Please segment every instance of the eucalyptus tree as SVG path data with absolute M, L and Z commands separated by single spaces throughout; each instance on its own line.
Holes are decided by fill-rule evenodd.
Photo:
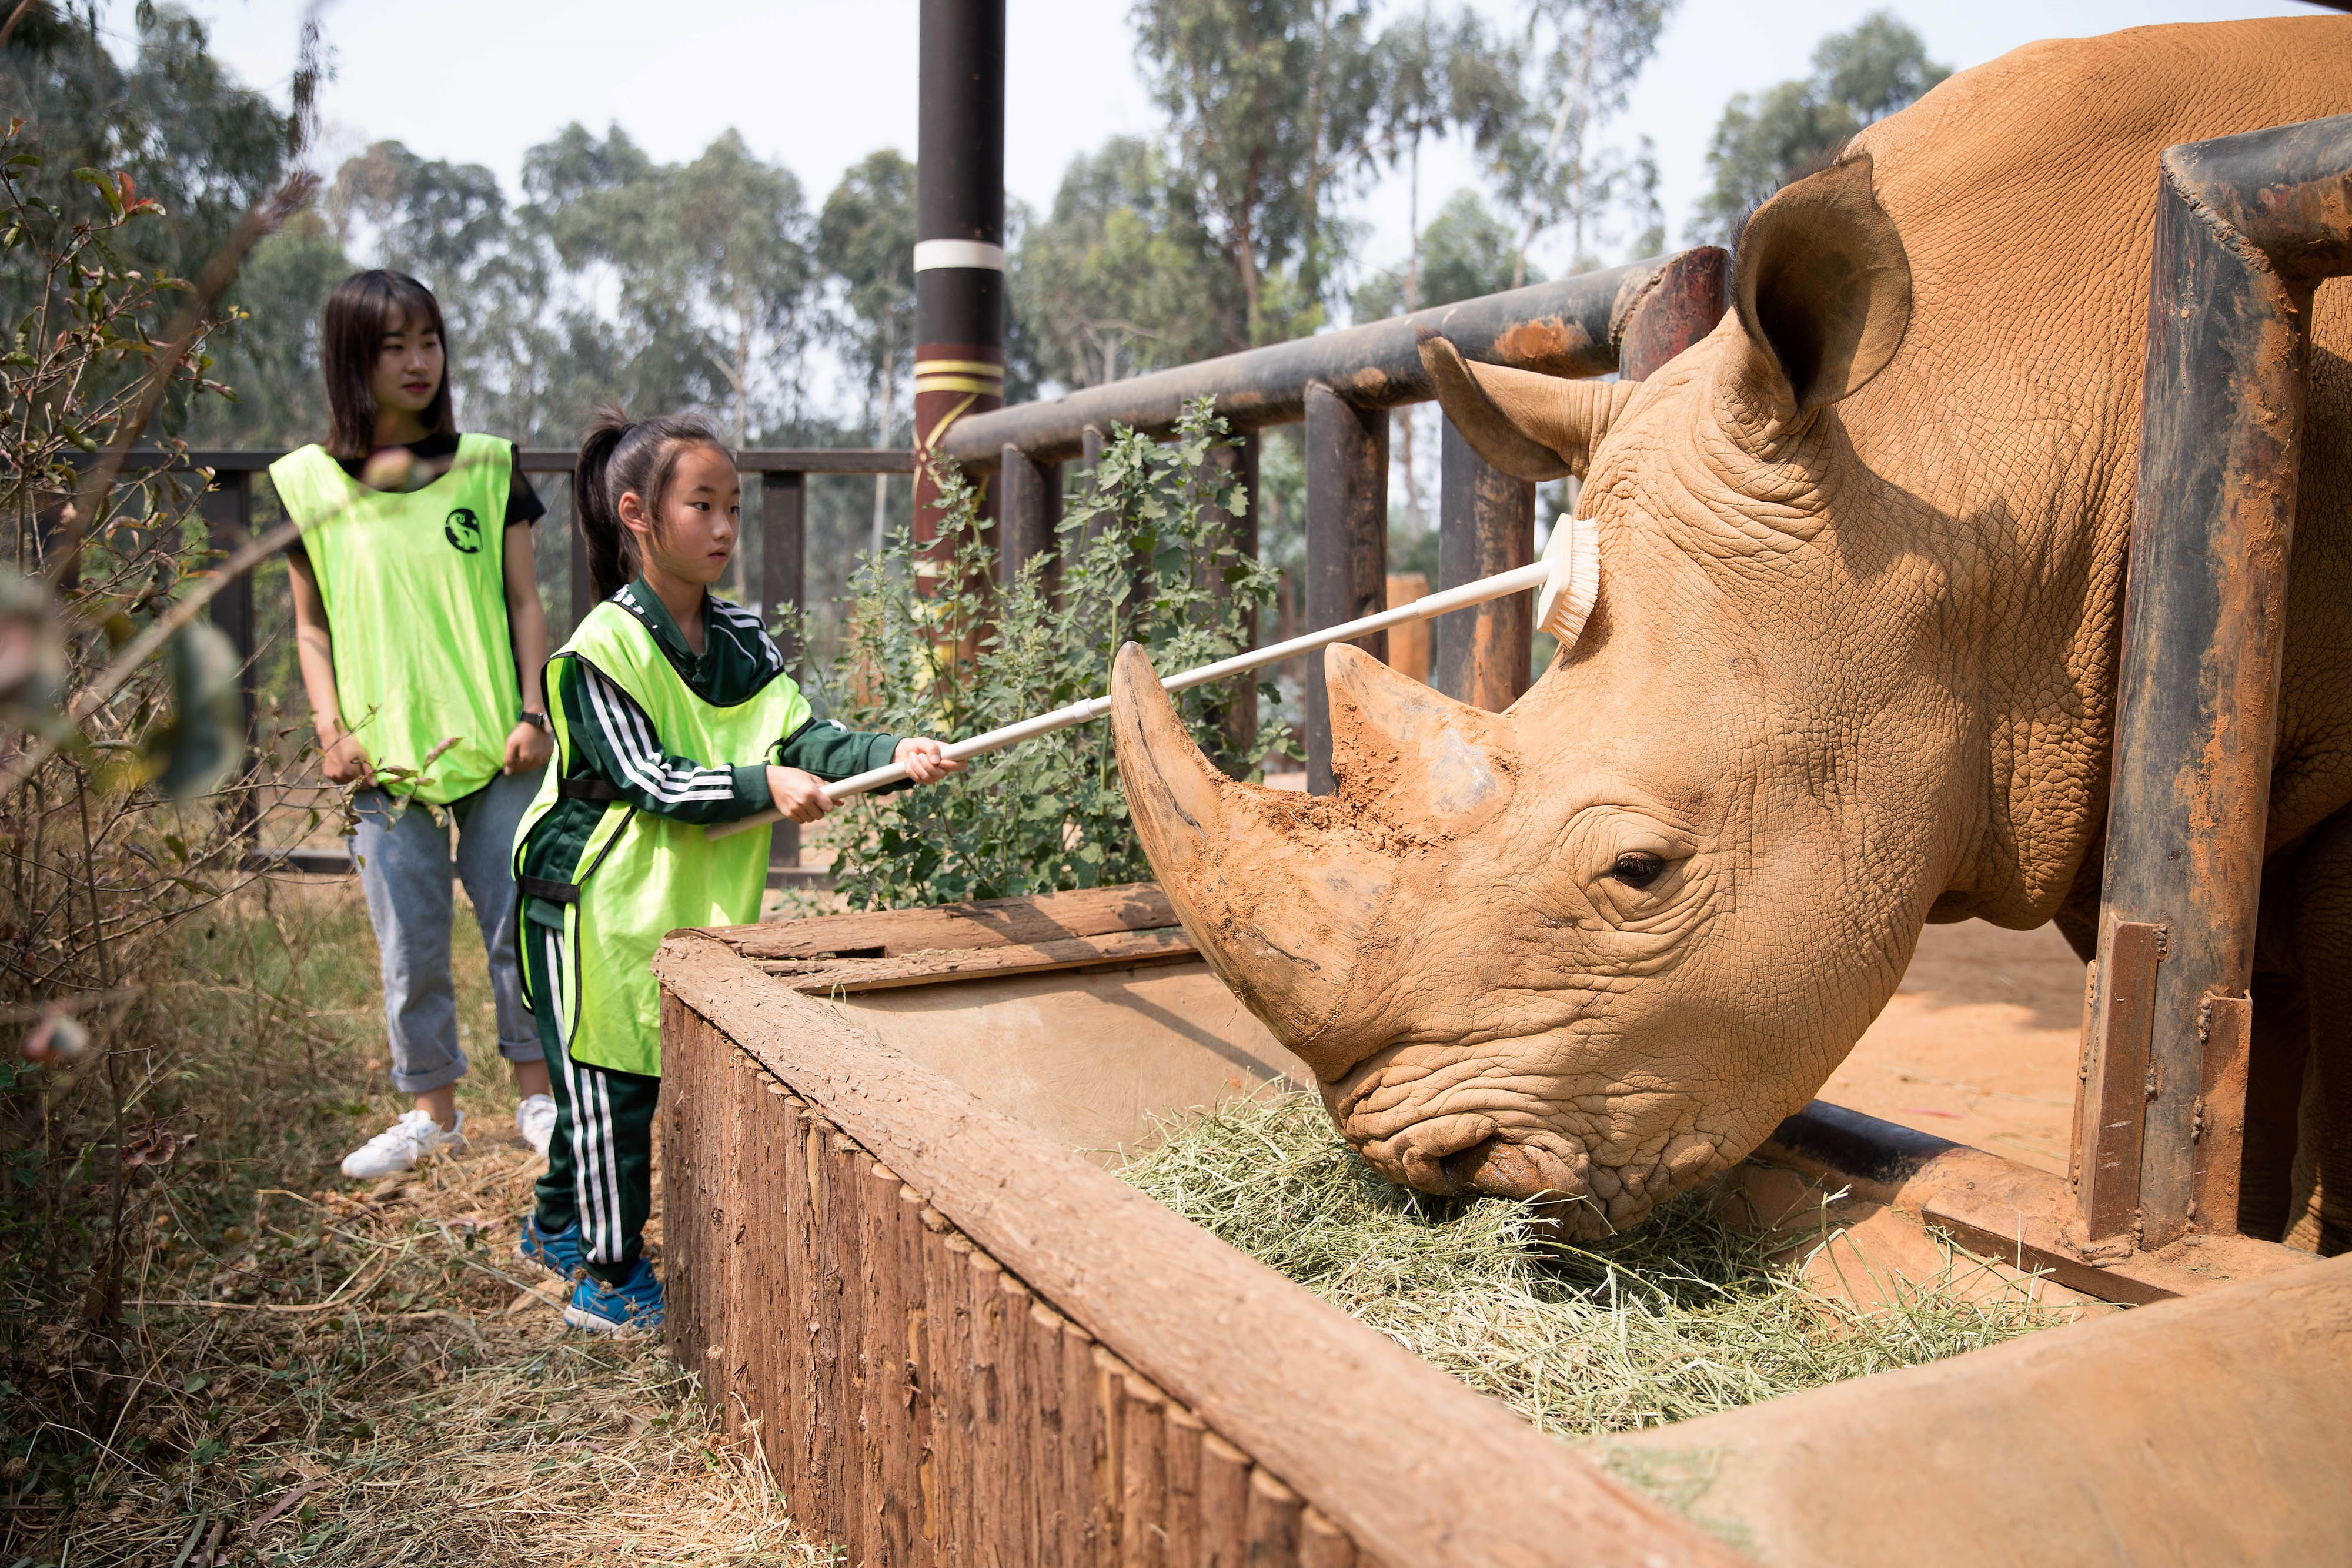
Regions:
M 1048 216 L 1029 225 L 1013 254 L 1009 283 L 1015 316 L 1033 338 L 1039 373 L 1066 388 L 1085 387 L 1222 352 L 1228 346 L 1219 323 L 1232 314 L 1236 286 L 1231 271 L 1220 265 L 1189 183 L 1175 174 L 1154 142 L 1136 137 L 1114 137 L 1096 152 L 1079 153 L 1067 168 Z
M 1381 80 L 1369 0 L 1138 0 L 1131 12 L 1143 71 L 1168 120 L 1169 165 L 1190 188 L 1214 250 L 1234 278 L 1233 307 L 1222 322 L 1225 348 L 1237 349 L 1310 331 L 1319 323 L 1344 233 L 1338 207 L 1359 186 L 1375 152 L 1380 128 Z
M 908 378 L 913 343 L 914 285 L 911 256 L 916 236 L 915 165 L 894 149 L 878 150 L 850 168 L 824 202 L 817 217 L 817 255 L 837 289 L 844 312 L 835 316 L 834 336 L 846 361 L 865 378 L 866 419 L 876 447 L 891 446 L 899 388 Z M 879 557 L 887 523 L 887 477 L 877 475 L 874 485 L 871 549 Z
M 1660 34 L 1678 0 L 1526 0 L 1518 54 L 1522 78 L 1511 125 L 1493 139 L 1490 162 L 1496 196 L 1520 225 L 1514 281 L 1525 280 L 1527 251 L 1545 232 L 1567 225 L 1571 271 L 1593 264 L 1592 251 L 1630 216 L 1634 250 L 1649 251 L 1664 245 L 1663 226 L 1655 211 L 1655 163 L 1645 141 L 1630 150 L 1612 144 L 1603 134 L 1607 122 L 1623 109 L 1632 86 L 1654 54 Z
M 1780 83 L 1756 95 L 1738 93 L 1728 101 L 1714 132 L 1707 159 L 1712 183 L 1694 213 L 1694 226 L 1702 236 L 1730 242 L 1749 213 L 1783 184 L 1815 169 L 1862 128 L 1908 105 L 1950 74 L 1950 67 L 1930 62 L 1920 37 L 1890 12 L 1873 12 L 1850 31 L 1826 36 L 1816 48 L 1811 76 Z

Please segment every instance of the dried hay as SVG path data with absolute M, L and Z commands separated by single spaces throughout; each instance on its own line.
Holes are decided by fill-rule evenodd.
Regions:
M 1458 1203 L 1410 1192 L 1387 1182 L 1345 1146 L 1315 1097 L 1287 1094 L 1255 1100 L 1161 1128 L 1163 1141 L 1119 1171 L 1130 1184 L 1549 1432 L 1577 1438 L 1655 1427 L 1878 1371 L 1931 1362 L 2065 1321 L 1990 1265 L 1947 1248 L 1937 1279 L 1897 1282 L 1893 1301 L 1868 1311 L 1812 1288 L 1802 1276 L 1811 1252 L 1833 1239 L 1827 1227 L 1792 1252 L 1786 1227 L 1770 1236 L 1733 1225 L 1707 1189 L 1683 1195 L 1630 1233 L 1593 1245 L 1542 1239 L 1528 1205 L 1497 1198 Z
M 472 1148 L 372 1188 L 328 1187 L 339 1155 L 402 1108 L 381 1082 L 382 1021 L 373 1002 L 374 957 L 354 892 L 332 890 L 284 923 L 306 938 L 299 950 L 236 951 L 237 973 L 275 977 L 263 1030 L 224 1030 L 160 1089 L 174 1125 L 204 1132 L 194 1149 L 142 1182 L 122 1328 L 94 1333 L 69 1310 L 74 1277 L 53 1281 L 20 1253 L 0 1273 L 0 1563 L 58 1564 L 335 1563 L 376 1568 L 425 1564 L 693 1563 L 696 1567 L 826 1561 L 800 1541 L 753 1448 L 723 1441 L 691 1380 L 647 1337 L 613 1340 L 565 1329 L 557 1285 L 516 1260 L 517 1227 L 541 1165 L 514 1134 L 512 1084 L 490 1051 L 459 1088 Z M 459 931 L 460 1010 L 477 1043 L 494 1039 L 478 955 Z M 203 934 L 194 972 L 171 981 L 188 1039 L 205 1034 Z

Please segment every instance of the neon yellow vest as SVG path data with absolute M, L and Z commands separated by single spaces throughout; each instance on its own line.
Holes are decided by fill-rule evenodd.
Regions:
M 563 1035 L 575 1060 L 635 1074 L 660 1074 L 658 986 L 650 969 L 651 956 L 667 933 L 682 927 L 745 924 L 758 920 L 772 832 L 767 827 L 711 841 L 702 827 L 643 813 L 625 801 L 607 801 L 579 857 L 573 900 L 562 905 L 528 898 L 528 919 L 562 922 L 572 969 L 554 987 Z M 578 658 L 626 691 L 652 721 L 664 751 L 709 768 L 758 761 L 810 717 L 809 706 L 793 679 L 780 674 L 736 706 L 715 706 L 692 692 L 637 618 L 608 601 L 596 605 L 551 661 Z M 556 756 L 518 830 L 514 862 L 518 876 L 532 831 L 555 805 L 573 752 L 563 704 L 551 703 Z
M 421 770 L 421 778 L 384 779 L 387 790 L 443 805 L 478 790 L 498 773 L 521 704 L 503 582 L 504 521 L 512 468 L 510 444 L 482 434 L 464 434 L 450 469 L 415 492 L 378 492 L 357 482 L 319 444 L 299 449 L 272 465 L 269 475 L 289 517 L 299 522 L 329 618 L 338 695 L 344 719 L 376 766 Z

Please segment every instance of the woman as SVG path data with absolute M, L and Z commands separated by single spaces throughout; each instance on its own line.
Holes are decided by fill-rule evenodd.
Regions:
M 543 1155 L 556 1113 L 538 1034 L 521 995 L 516 945 L 516 894 L 509 857 L 514 833 L 552 747 L 540 685 L 548 636 L 534 578 L 530 525 L 545 511 L 502 439 L 457 432 L 447 376 L 441 312 L 431 292 L 411 277 L 377 269 L 346 278 L 326 305 L 321 350 L 331 420 L 329 440 L 289 454 L 269 470 L 287 513 L 304 526 L 304 544 L 289 553 L 299 663 L 331 782 L 359 785 L 353 852 L 379 946 L 394 1085 L 415 1107 L 342 1160 L 343 1174 L 362 1180 L 396 1173 L 466 1143 L 453 1086 L 467 1072 L 450 970 L 453 875 L 466 886 L 486 947 L 501 1054 L 512 1064 L 519 1092 L 518 1132 Z

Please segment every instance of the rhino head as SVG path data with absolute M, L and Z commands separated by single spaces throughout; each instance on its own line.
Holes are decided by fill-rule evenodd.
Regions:
M 1949 683 L 1936 666 L 1937 573 L 1906 570 L 1882 532 L 1843 520 L 1905 504 L 1858 455 L 1839 407 L 1897 357 L 1911 313 L 1911 270 L 1864 154 L 1787 189 L 1750 220 L 1736 265 L 1737 314 L 1649 382 L 1601 386 L 1463 362 L 1442 342 L 1423 345 L 1449 414 L 1489 460 L 1525 477 L 1585 475 L 1579 507 L 1601 539 L 1600 597 L 1582 631 L 1523 699 L 1497 716 L 1454 702 L 1345 645 L 1327 650 L 1337 794 L 1320 799 L 1243 785 L 1216 772 L 1191 742 L 1139 649 L 1122 651 L 1113 682 L 1115 744 L 1140 838 L 1189 935 L 1215 970 L 1316 1076 L 1337 1125 L 1375 1167 L 1418 1190 L 1543 1198 L 1569 1234 L 1603 1234 L 1745 1155 L 1811 1096 L 1891 994 L 1963 847 L 1927 827 L 1962 788 Z M 1857 602 L 1840 599 L 1857 579 L 1902 582 Z

